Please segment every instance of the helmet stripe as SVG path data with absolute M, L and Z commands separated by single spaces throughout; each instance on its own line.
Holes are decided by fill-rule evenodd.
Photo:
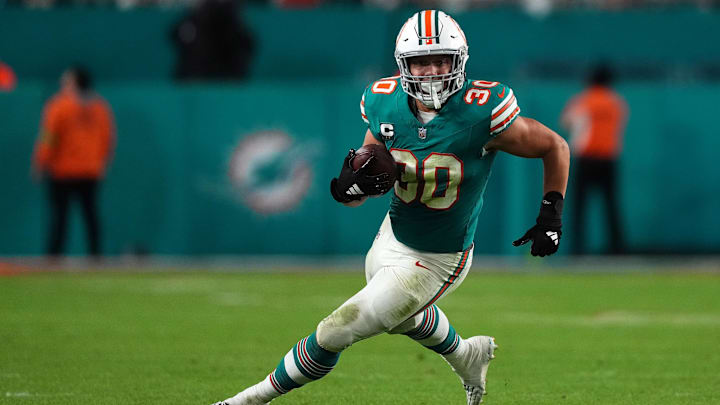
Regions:
M 423 13 L 417 13 L 416 15 L 417 17 L 418 37 L 422 37 L 422 31 L 423 33 L 422 24 L 423 19 L 421 18 L 421 14 Z M 419 39 L 419 45 L 422 45 L 422 39 Z
M 434 11 L 434 21 L 435 27 L 436 43 L 439 44 L 440 40 L 440 36 L 439 17 L 439 11 Z
M 433 36 L 432 31 L 432 15 L 433 11 L 431 10 L 425 10 L 427 11 L 423 11 L 424 17 L 425 33 L 425 37 L 431 37 Z M 432 44 L 432 39 L 428 39 L 426 43 L 428 44 Z

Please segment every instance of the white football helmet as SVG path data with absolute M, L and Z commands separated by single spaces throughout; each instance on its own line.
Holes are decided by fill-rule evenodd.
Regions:
M 447 99 L 462 88 L 465 78 L 465 68 L 468 57 L 468 46 L 464 33 L 455 20 L 445 13 L 438 10 L 426 10 L 414 14 L 402 27 L 396 39 L 396 46 L 394 55 L 400 71 L 402 88 L 409 95 L 420 101 L 429 108 L 440 109 Z M 425 55 L 450 55 L 452 59 L 452 68 L 449 74 L 430 76 L 412 76 L 407 59 Z

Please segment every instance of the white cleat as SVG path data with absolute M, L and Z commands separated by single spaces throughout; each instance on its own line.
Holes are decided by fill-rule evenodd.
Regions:
M 485 336 L 475 336 L 466 340 L 470 348 L 466 372 L 467 378 L 463 378 L 463 383 L 467 396 L 467 405 L 477 405 L 482 402 L 482 398 L 486 393 L 486 376 L 490 361 L 495 357 L 494 352 L 498 347 L 495 342 L 493 337 Z
M 258 387 L 264 382 L 259 383 L 249 387 L 230 398 L 228 398 L 223 401 L 217 402 L 211 405 L 268 405 L 272 400 L 272 398 L 263 398 Z
M 474 386 L 464 385 L 465 391 L 466 389 L 467 403 L 468 405 L 473 404 L 473 405 L 483 403 L 482 398 L 484 394 L 483 390 L 484 389 L 478 386 Z

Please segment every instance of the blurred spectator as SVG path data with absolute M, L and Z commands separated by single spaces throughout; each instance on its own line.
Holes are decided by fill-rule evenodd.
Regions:
M 586 89 L 571 99 L 563 111 L 561 123 L 570 133 L 570 144 L 574 156 L 573 163 L 575 177 L 573 197 L 574 205 L 573 215 L 574 235 L 574 254 L 583 254 L 585 249 L 585 219 L 590 216 L 585 215 L 588 193 L 596 187 L 601 193 L 605 203 L 609 228 L 609 251 L 614 254 L 624 253 L 623 236 L 618 205 L 617 176 L 617 167 L 622 145 L 622 139 L 627 119 L 627 106 L 622 97 L 611 88 L 613 73 L 607 65 L 598 65 L 591 72 Z
M 51 218 L 47 253 L 52 256 L 61 255 L 65 245 L 69 204 L 72 198 L 79 198 L 85 222 L 90 255 L 97 257 L 100 253 L 100 226 L 97 208 L 97 193 L 99 184 L 103 177 L 114 146 L 114 124 L 111 110 L 105 100 L 93 91 L 91 76 L 88 71 L 81 67 L 72 67 L 62 74 L 60 91 L 46 103 L 39 136 L 33 158 L 33 173 L 36 178 L 46 174 L 51 208 Z
M 172 30 L 172 38 L 177 50 L 177 62 L 175 76 L 179 80 L 196 79 L 243 79 L 247 77 L 249 68 L 255 48 L 253 38 L 239 16 L 241 11 L 240 0 L 203 0 L 186 15 Z
M 15 87 L 17 82 L 15 73 L 10 66 L 0 61 L 0 92 L 8 92 L 12 91 Z

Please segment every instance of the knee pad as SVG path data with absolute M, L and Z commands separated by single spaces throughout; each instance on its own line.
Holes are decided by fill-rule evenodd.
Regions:
M 354 343 L 354 333 L 351 324 L 359 318 L 359 307 L 355 304 L 346 304 L 337 309 L 330 315 L 321 321 L 318 326 L 316 335 L 318 343 L 324 349 L 335 352 L 340 352 Z

